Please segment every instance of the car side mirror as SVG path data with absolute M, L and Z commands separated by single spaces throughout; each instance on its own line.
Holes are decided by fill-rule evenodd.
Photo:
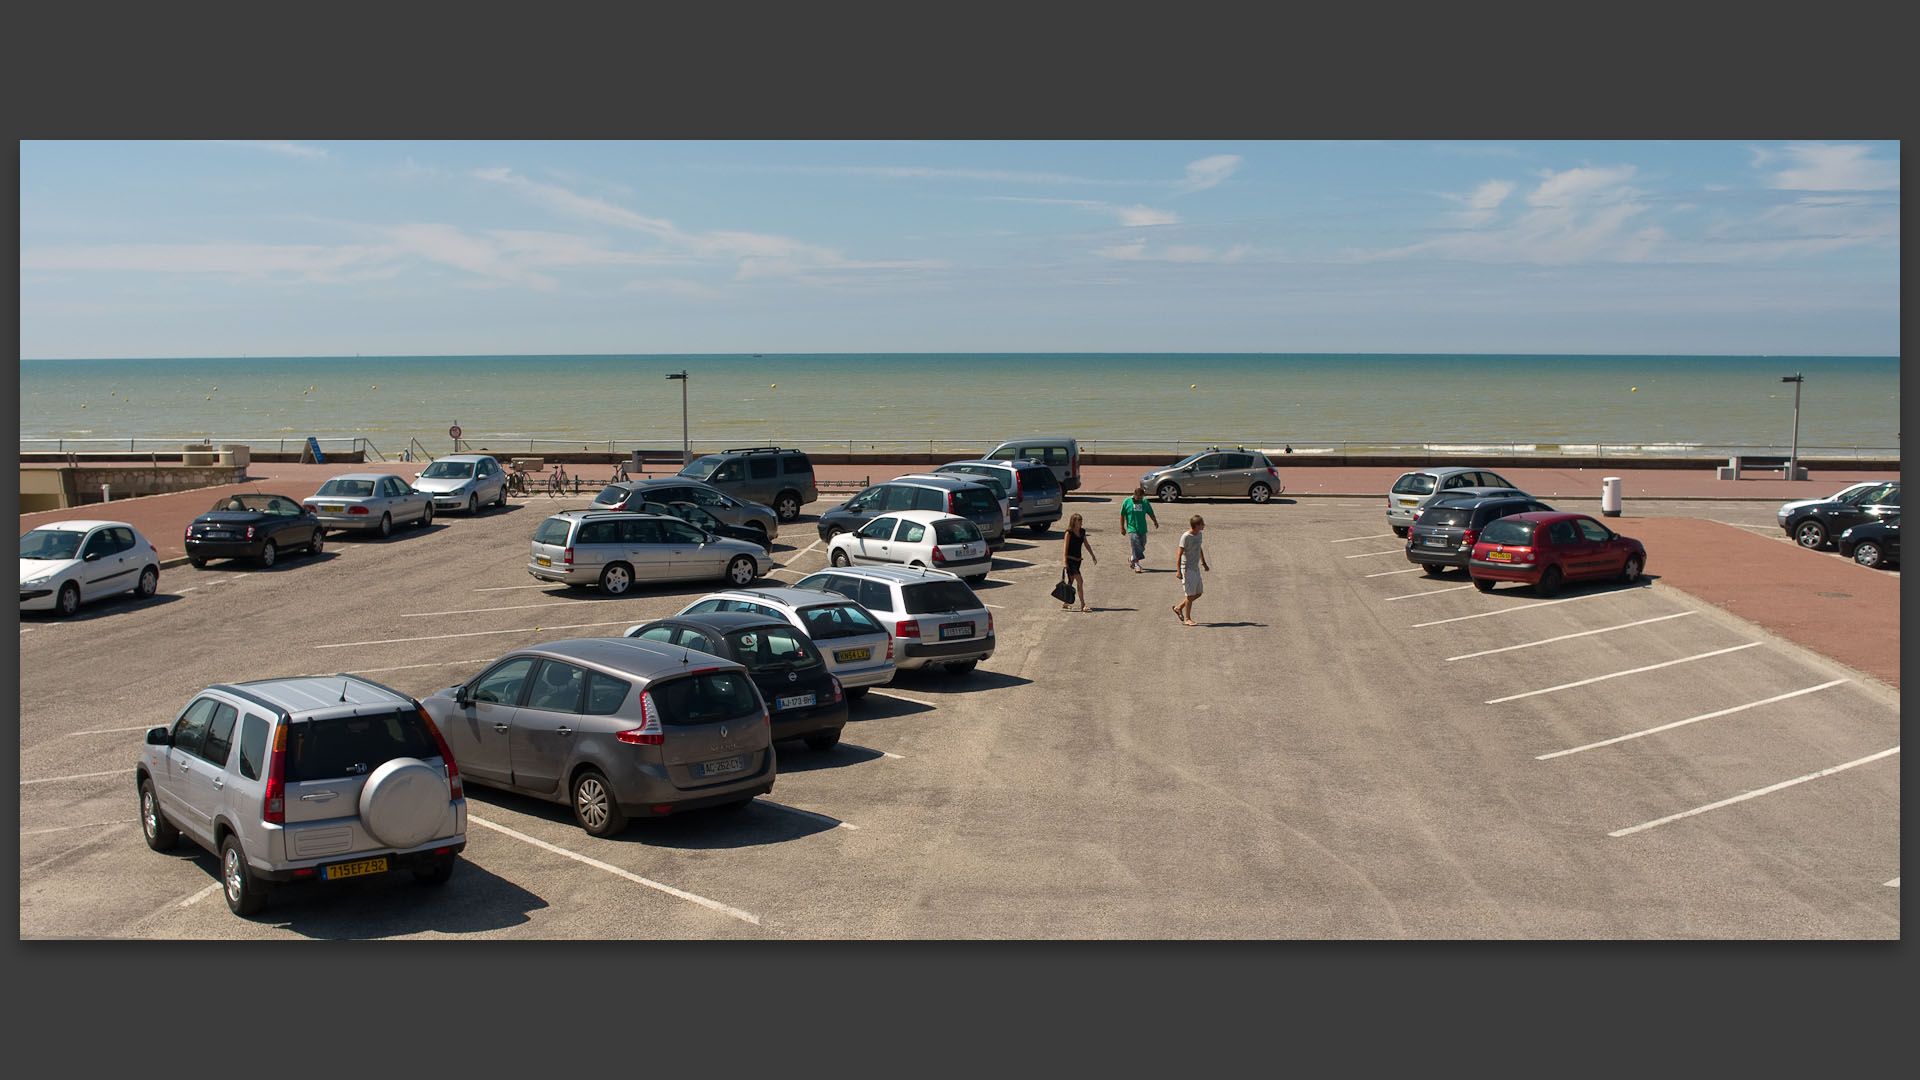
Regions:
M 162 746 L 170 746 L 172 742 L 169 729 L 165 727 L 153 727 L 148 730 L 145 737 L 145 743 L 149 745 Z
M 471 705 L 474 700 L 471 694 L 469 687 L 463 684 L 455 688 L 455 700 L 457 705 L 463 708 Z
M 709 531 L 702 533 L 704 537 L 703 542 L 709 544 L 714 542 L 717 538 L 715 534 Z

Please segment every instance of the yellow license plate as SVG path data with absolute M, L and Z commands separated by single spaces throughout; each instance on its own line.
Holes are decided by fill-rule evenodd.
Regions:
M 345 508 L 343 504 L 322 504 L 320 509 L 326 512 L 336 513 L 343 512 Z
M 843 663 L 848 662 L 865 661 L 871 657 L 871 651 L 868 647 L 836 651 L 835 659 Z
M 551 566 L 551 561 L 550 557 L 544 556 L 536 556 L 536 561 L 539 566 Z
M 334 865 L 325 868 L 324 875 L 326 880 L 337 880 L 352 877 L 384 872 L 389 868 L 386 856 L 370 859 Z
M 1502 551 L 1494 551 L 1488 553 L 1488 559 L 1492 561 L 1510 562 L 1512 558 L 1512 554 Z

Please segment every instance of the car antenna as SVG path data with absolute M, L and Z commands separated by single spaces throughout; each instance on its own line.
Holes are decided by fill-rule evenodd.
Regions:
M 343 676 L 342 690 L 339 701 L 344 703 L 347 699 L 348 680 Z

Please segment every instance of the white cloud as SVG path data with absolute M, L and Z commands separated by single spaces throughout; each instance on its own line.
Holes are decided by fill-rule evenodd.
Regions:
M 1789 164 L 1769 178 L 1770 186 L 1778 189 L 1820 191 L 1866 191 L 1897 190 L 1899 186 L 1898 161 L 1871 158 L 1872 148 L 1860 145 L 1808 143 L 1787 145 L 1778 153 L 1790 160 Z M 1754 164 L 1758 167 L 1769 163 L 1776 157 L 1772 152 L 1756 149 Z
M 387 255 L 376 247 L 207 243 L 203 244 L 132 244 L 60 247 L 24 250 L 21 255 L 21 269 L 154 272 L 163 273 L 217 273 L 241 275 L 295 274 L 311 278 L 327 277 L 360 264 L 376 261 Z
M 1450 258 L 1517 261 L 1556 264 L 1590 260 L 1641 261 L 1655 254 L 1666 235 L 1656 227 L 1633 228 L 1637 219 L 1651 209 L 1642 192 L 1628 184 L 1637 172 L 1632 165 L 1607 168 L 1582 167 L 1557 172 L 1541 171 L 1539 183 L 1523 197 L 1524 209 L 1502 221 L 1499 212 L 1517 186 L 1500 180 L 1485 181 L 1468 194 L 1444 196 L 1466 208 L 1450 214 L 1451 230 L 1427 241 L 1380 253 L 1377 257 L 1394 258 L 1418 254 Z
M 212 140 L 204 140 L 208 145 L 222 145 L 264 150 L 291 156 L 307 158 L 325 158 L 329 153 L 323 148 L 282 141 Z
M 487 237 L 470 235 L 453 226 L 436 224 L 414 224 L 385 228 L 384 232 L 400 250 L 436 263 L 453 267 L 484 278 L 521 284 L 543 291 L 552 291 L 556 286 L 554 279 L 524 267 L 508 257 L 501 244 Z
M 623 287 L 624 291 L 658 293 L 686 299 L 711 300 L 726 296 L 725 288 L 704 283 L 672 278 L 652 279 L 637 279 L 626 283 Z
M 1443 194 L 1443 196 L 1462 205 L 1463 209 L 1454 213 L 1452 219 L 1456 226 L 1463 228 L 1479 227 L 1492 221 L 1498 208 L 1517 186 L 1512 180 L 1486 180 L 1473 191 L 1465 194 Z
M 1185 179 L 1176 184 L 1177 193 L 1183 194 L 1200 191 L 1216 186 L 1231 176 L 1238 168 L 1244 159 L 1238 155 L 1225 154 L 1206 157 L 1187 164 Z
M 1139 205 L 1107 208 L 1118 214 L 1121 224 L 1128 227 L 1136 227 L 1178 224 L 1181 219 L 1175 213 Z

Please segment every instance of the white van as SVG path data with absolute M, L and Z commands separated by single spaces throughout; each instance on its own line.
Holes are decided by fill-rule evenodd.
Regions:
M 1063 491 L 1077 490 L 1081 486 L 1080 469 L 1080 457 L 1077 442 L 1074 438 L 1061 436 L 1028 436 L 1004 441 L 982 456 L 983 460 L 1002 461 L 1027 459 L 1043 463 L 1051 468 L 1058 480 Z

